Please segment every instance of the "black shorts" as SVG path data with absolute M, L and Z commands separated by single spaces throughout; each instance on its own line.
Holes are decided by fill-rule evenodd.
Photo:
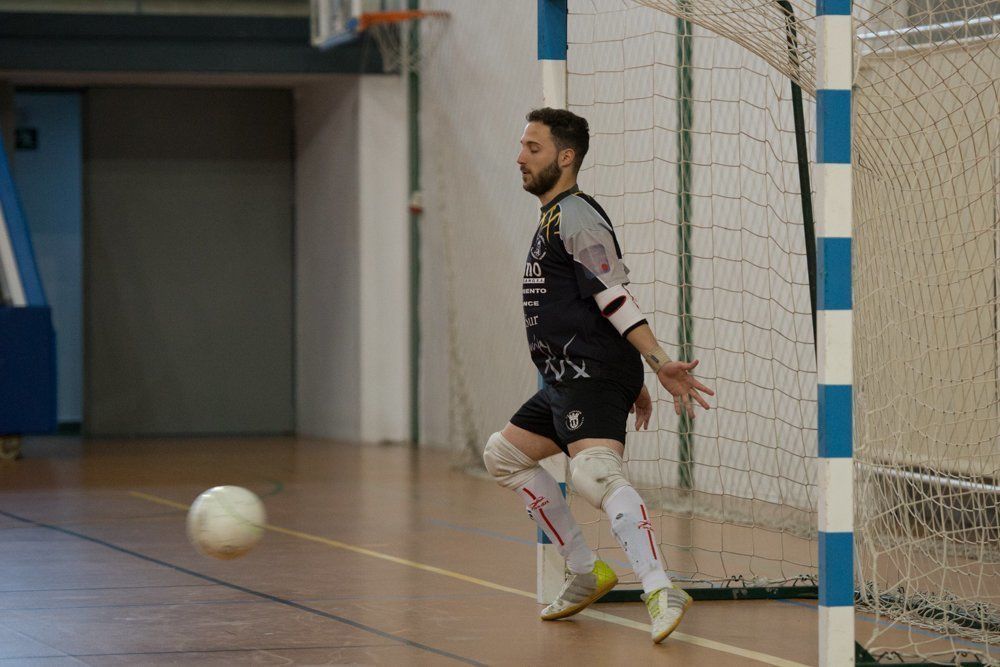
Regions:
M 566 454 L 569 443 L 588 438 L 612 439 L 625 444 L 626 424 L 629 413 L 642 388 L 641 384 L 629 384 L 607 379 L 592 378 L 565 381 L 552 385 L 547 384 L 526 402 L 510 420 L 512 424 L 531 432 L 552 439 Z

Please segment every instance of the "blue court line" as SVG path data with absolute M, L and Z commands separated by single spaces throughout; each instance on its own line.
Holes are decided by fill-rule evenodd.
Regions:
M 140 521 L 170 517 L 174 517 L 178 514 L 176 510 L 137 515 L 131 515 L 127 517 L 112 517 L 101 519 L 70 521 L 64 525 L 78 527 L 83 526 L 116 524 L 125 521 Z M 31 530 L 32 526 L 7 526 L 0 528 L 0 531 L 16 531 Z
M 441 527 L 459 531 L 526 545 L 534 547 L 539 543 L 535 540 L 531 540 L 519 538 L 501 533 L 475 527 L 460 525 L 437 519 L 424 519 L 427 523 Z M 631 567 L 628 563 L 611 559 L 605 559 L 605 562 L 619 566 L 624 568 Z
M 465 526 L 437 519 L 424 519 L 428 523 L 450 529 L 535 547 L 536 541 L 511 536 L 501 533 L 475 527 Z M 950 640 L 956 644 L 981 650 L 987 652 L 987 646 L 974 643 L 964 639 L 952 638 L 930 631 L 906 625 L 895 624 L 878 620 L 859 612 L 855 617 L 861 620 L 885 627 L 891 626 L 904 627 L 913 632 L 931 638 Z M 801 601 L 778 599 L 777 602 L 808 608 L 815 612 L 819 607 Z M 672 580 L 682 583 L 686 580 L 679 575 L 667 571 Z M 609 561 L 623 567 L 629 567 L 629 564 L 618 561 Z
M 261 604 L 259 600 L 235 599 L 211 599 L 198 601 L 101 604 L 54 604 L 42 606 L 22 607 L 5 607 L 0 604 L 0 612 L 60 610 L 77 609 L 96 609 L 147 608 L 211 605 L 223 606 Z M 492 594 L 482 593 L 479 594 L 417 595 L 374 596 L 370 595 L 356 595 L 331 598 L 305 598 L 300 602 L 307 603 L 332 603 L 361 600 L 370 601 L 374 600 L 393 601 L 464 600 L 485 597 Z M 203 587 L 210 587 L 208 583 Z
M 0 658 L 0 665 L 5 664 L 25 664 L 25 661 L 38 660 L 47 660 L 60 658 L 63 659 L 71 659 L 80 664 L 87 664 L 67 654 L 54 654 L 52 655 L 28 656 L 21 656 L 14 658 Z
M 399 643 L 458 661 L 467 664 L 485 667 L 483 663 L 395 635 L 341 616 L 310 607 L 290 600 L 235 584 L 122 547 L 90 536 L 57 526 L 33 520 L 0 510 L 0 515 L 25 523 L 82 539 L 130 556 L 171 569 L 175 571 L 244 593 L 344 624 Z
M 34 643 L 38 644 L 48 650 L 55 651 L 59 655 L 30 656 L 0 659 L 0 663 L 10 660 L 35 659 L 63 658 L 72 659 L 76 662 L 80 662 L 80 664 L 86 664 L 81 661 L 75 659 L 39 638 L 0 622 L 0 628 L 4 629 L 15 635 L 18 635 Z
M 248 653 L 256 651 L 274 651 L 279 650 L 283 651 L 337 649 L 388 648 L 383 644 L 348 644 L 344 645 L 296 646 L 279 646 L 275 647 L 269 646 L 235 649 L 205 649 L 186 651 L 181 650 L 171 651 L 121 652 L 109 653 L 81 653 L 67 654 L 67 656 L 76 658 L 97 657 L 140 656 L 205 654 L 234 653 Z
M 430 518 L 424 520 L 429 524 L 458 531 L 475 534 L 496 539 L 527 545 L 532 547 L 536 545 L 536 541 L 512 536 L 501 533 L 480 528 L 451 523 L 443 520 Z
M 535 546 L 537 541 L 520 538 L 489 530 L 452 523 L 438 519 L 429 518 L 424 520 L 430 524 L 445 528 L 521 544 L 528 546 Z M 960 639 L 952 638 L 908 625 L 904 626 L 874 619 L 859 612 L 855 617 L 866 622 L 884 626 L 905 627 L 915 633 L 932 638 L 949 640 L 961 645 L 986 651 L 987 646 Z M 818 610 L 818 606 L 793 600 L 778 599 L 777 602 L 808 608 L 815 612 Z M 685 578 L 668 570 L 668 575 L 673 580 L 683 584 Z M 629 567 L 628 563 L 612 560 L 611 562 L 622 567 Z
M 87 653 L 29 656 L 20 656 L 16 658 L 0 658 L 0 664 L 15 660 L 20 661 L 59 658 L 74 658 L 144 656 L 181 655 L 234 653 L 251 653 L 255 651 L 283 651 L 348 649 L 386 648 L 385 644 L 372 645 L 364 644 L 356 645 L 330 646 L 279 646 L 275 647 L 269 646 L 238 649 L 206 649 L 187 651 L 160 651 L 109 653 Z
M 22 593 L 65 592 L 92 591 L 105 591 L 144 589 L 177 588 L 202 588 L 207 587 L 211 584 L 202 584 L 197 584 L 150 585 L 124 586 L 118 586 L 54 588 L 12 589 L 0 589 L 0 595 Z
M 907 631 L 934 639 L 940 639 L 952 642 L 959 645 L 980 650 L 988 656 L 990 647 L 959 638 L 954 638 L 927 630 L 906 624 L 902 624 L 879 620 L 863 612 L 856 611 L 854 618 L 883 627 L 893 627 L 907 630 Z M 818 606 L 796 600 L 778 599 L 774 600 L 783 604 L 808 608 L 814 611 L 818 611 Z

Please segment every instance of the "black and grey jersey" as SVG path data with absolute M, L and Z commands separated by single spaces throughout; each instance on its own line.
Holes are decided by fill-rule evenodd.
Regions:
M 622 260 L 622 253 L 609 218 L 597 202 L 574 187 L 559 195 L 541 209 L 540 220 L 527 257 L 523 281 L 523 306 L 527 336 L 533 362 L 548 384 L 583 378 L 619 379 L 631 383 L 642 378 L 643 370 L 639 354 L 601 313 L 593 295 L 610 287 L 628 283 L 628 270 Z

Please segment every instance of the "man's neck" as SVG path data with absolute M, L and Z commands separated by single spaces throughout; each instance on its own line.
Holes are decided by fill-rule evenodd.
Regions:
M 540 202 L 540 206 L 544 207 L 560 194 L 576 186 L 577 185 L 575 175 L 573 176 L 565 176 L 561 178 L 552 189 L 542 195 L 538 196 Z

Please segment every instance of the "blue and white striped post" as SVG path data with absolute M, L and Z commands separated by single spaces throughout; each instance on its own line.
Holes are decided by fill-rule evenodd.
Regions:
M 538 59 L 541 65 L 543 89 L 543 105 L 554 108 L 567 108 L 567 29 L 568 9 L 567 0 L 538 0 Z
M 854 556 L 853 552 L 852 285 L 851 265 L 852 219 L 851 127 L 853 60 L 852 0 L 817 0 L 817 82 L 816 111 L 817 143 L 815 172 L 818 207 L 816 211 L 818 280 L 817 299 L 819 503 L 818 508 L 819 579 L 819 665 L 854 665 Z
M 537 0 L 537 40 L 538 44 L 537 57 L 541 65 L 543 105 L 554 108 L 567 108 L 567 25 L 568 11 L 567 0 Z M 537 567 L 536 596 L 538 602 L 547 604 L 555 599 L 562 583 L 565 564 L 555 545 L 551 543 L 543 531 L 537 530 Z M 561 454 L 542 461 L 542 465 L 553 475 L 566 495 L 566 458 Z

